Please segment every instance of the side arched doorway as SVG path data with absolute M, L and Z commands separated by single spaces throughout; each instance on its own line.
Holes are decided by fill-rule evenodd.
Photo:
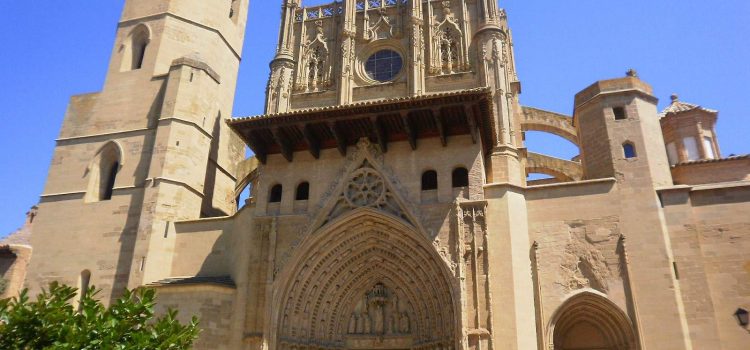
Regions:
M 274 293 L 273 328 L 271 349 L 295 350 L 308 349 L 403 349 L 448 350 L 456 348 L 460 334 L 458 306 L 446 267 L 434 248 L 411 226 L 396 218 L 371 209 L 357 209 L 338 218 L 304 240 L 279 277 L 279 291 Z
M 553 317 L 550 329 L 554 350 L 639 350 L 631 321 L 615 304 L 603 296 L 587 291 L 576 295 L 567 300 L 558 310 Z

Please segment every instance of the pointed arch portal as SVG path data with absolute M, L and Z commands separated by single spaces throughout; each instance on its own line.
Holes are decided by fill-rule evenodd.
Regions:
M 554 345 L 553 350 L 634 350 L 638 348 L 632 324 L 626 314 L 613 303 L 605 297 L 591 292 L 585 291 L 570 298 L 560 307 L 553 317 L 550 331 Z
M 271 348 L 288 350 L 295 349 L 456 349 L 460 330 L 458 306 L 447 267 L 422 234 L 401 219 L 371 208 L 358 208 L 328 223 L 305 240 L 278 280 L 282 283 L 280 293 L 274 295 L 275 343 Z

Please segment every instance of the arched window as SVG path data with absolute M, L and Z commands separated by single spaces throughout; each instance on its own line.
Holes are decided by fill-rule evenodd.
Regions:
M 142 68 L 145 56 L 150 39 L 150 33 L 148 28 L 144 25 L 138 25 L 129 35 L 126 44 L 124 45 L 124 49 L 122 65 L 122 71 L 136 70 Z
M 676 146 L 674 142 L 672 142 L 666 145 L 669 164 L 672 165 L 679 163 L 679 159 L 677 150 Z
M 148 42 L 144 39 L 134 40 L 133 55 L 133 64 L 132 69 L 134 70 L 141 69 L 143 64 L 144 59 Z
M 277 203 L 281 202 L 283 188 L 281 184 L 275 184 L 271 189 L 269 197 L 269 202 L 272 203 Z
M 452 188 L 469 187 L 469 182 L 468 169 L 460 167 L 453 170 L 452 175 Z
M 229 18 L 233 20 L 236 24 L 238 18 L 240 1 L 238 0 L 231 0 L 229 15 Z
M 79 277 L 78 294 L 78 298 L 77 302 L 79 312 L 82 308 L 81 302 L 86 294 L 88 293 L 90 285 L 91 276 L 91 272 L 88 270 L 83 270 Z
M 110 142 L 104 146 L 97 154 L 87 170 L 89 178 L 89 185 L 86 197 L 87 202 L 105 201 L 112 199 L 114 192 L 117 176 L 120 170 L 122 162 L 120 148 L 116 143 Z
M 107 181 L 102 181 L 103 186 L 102 189 L 102 194 L 100 200 L 111 200 L 114 190 L 117 174 L 119 170 L 120 165 L 118 161 L 114 161 L 109 167 L 109 169 L 103 169 L 107 172 L 104 174 L 107 178 L 102 177 Z
M 626 159 L 629 159 L 637 157 L 635 146 L 632 143 L 628 142 L 623 144 L 623 152 Z
M 704 142 L 704 148 L 707 160 L 708 159 L 714 159 L 715 157 L 715 153 L 713 147 L 713 142 L 711 137 L 703 136 Z
M 235 9 L 234 7 L 237 2 L 237 0 L 231 0 L 230 5 L 229 18 L 233 18 L 235 15 Z
M 297 187 L 295 196 L 295 200 L 308 200 L 309 198 L 309 187 L 310 187 L 308 182 L 301 182 Z
M 687 157 L 688 161 L 694 161 L 700 159 L 700 155 L 697 142 L 695 138 L 690 136 L 683 138 L 683 144 Z
M 433 170 L 429 170 L 422 173 L 421 186 L 421 191 L 436 190 L 438 187 L 437 172 Z

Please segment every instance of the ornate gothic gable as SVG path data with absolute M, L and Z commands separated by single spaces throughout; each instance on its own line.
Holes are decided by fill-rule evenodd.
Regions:
M 312 92 L 328 89 L 333 83 L 332 74 L 331 53 L 328 46 L 328 40 L 325 35 L 322 21 L 316 21 L 315 26 L 316 32 L 313 38 L 306 41 L 303 45 L 301 52 L 300 64 L 297 73 L 297 83 L 295 86 L 295 91 Z
M 320 229 L 346 213 L 363 208 L 372 209 L 397 219 L 413 227 L 420 233 L 426 233 L 421 223 L 420 214 L 417 205 L 406 200 L 408 192 L 401 185 L 393 173 L 385 166 L 382 153 L 378 147 L 365 138 L 357 143 L 357 149 L 349 154 L 345 163 L 340 172 L 341 176 L 335 180 L 311 215 L 310 223 L 300 236 L 293 242 L 289 250 L 279 258 L 274 272 L 274 276 L 283 268 L 301 243 Z
M 382 153 L 377 147 L 364 137 L 357 143 L 357 150 L 348 157 L 345 165 L 341 172 L 342 176 L 337 180 L 323 197 L 316 214 L 310 227 L 311 232 L 327 224 L 343 214 L 350 211 L 361 208 L 370 208 L 400 219 L 423 232 L 419 218 L 417 206 L 407 201 L 403 195 L 407 193 L 393 173 L 385 166 Z
M 442 1 L 442 8 L 443 16 L 442 20 L 434 19 L 433 31 L 431 45 L 431 53 L 432 52 L 430 73 L 436 75 L 450 74 L 467 71 L 469 66 L 465 40 L 463 31 L 460 24 L 460 20 L 456 18 L 451 8 L 451 1 Z

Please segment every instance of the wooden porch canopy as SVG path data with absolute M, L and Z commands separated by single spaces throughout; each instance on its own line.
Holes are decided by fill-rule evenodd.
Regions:
M 288 161 L 292 162 L 294 151 L 309 151 L 314 158 L 319 158 L 321 149 L 336 148 L 345 157 L 348 145 L 354 145 L 361 137 L 368 137 L 371 141 L 379 144 L 383 152 L 387 152 L 389 142 L 407 140 L 414 151 L 417 147 L 419 138 L 439 137 L 443 146 L 447 146 L 450 136 L 470 134 L 475 144 L 480 138 L 484 146 L 492 145 L 492 100 L 490 90 L 482 88 L 412 97 L 363 102 L 353 104 L 300 110 L 277 114 L 246 117 L 229 120 L 228 124 L 246 143 L 253 151 L 258 159 L 265 164 L 269 154 L 282 154 Z

